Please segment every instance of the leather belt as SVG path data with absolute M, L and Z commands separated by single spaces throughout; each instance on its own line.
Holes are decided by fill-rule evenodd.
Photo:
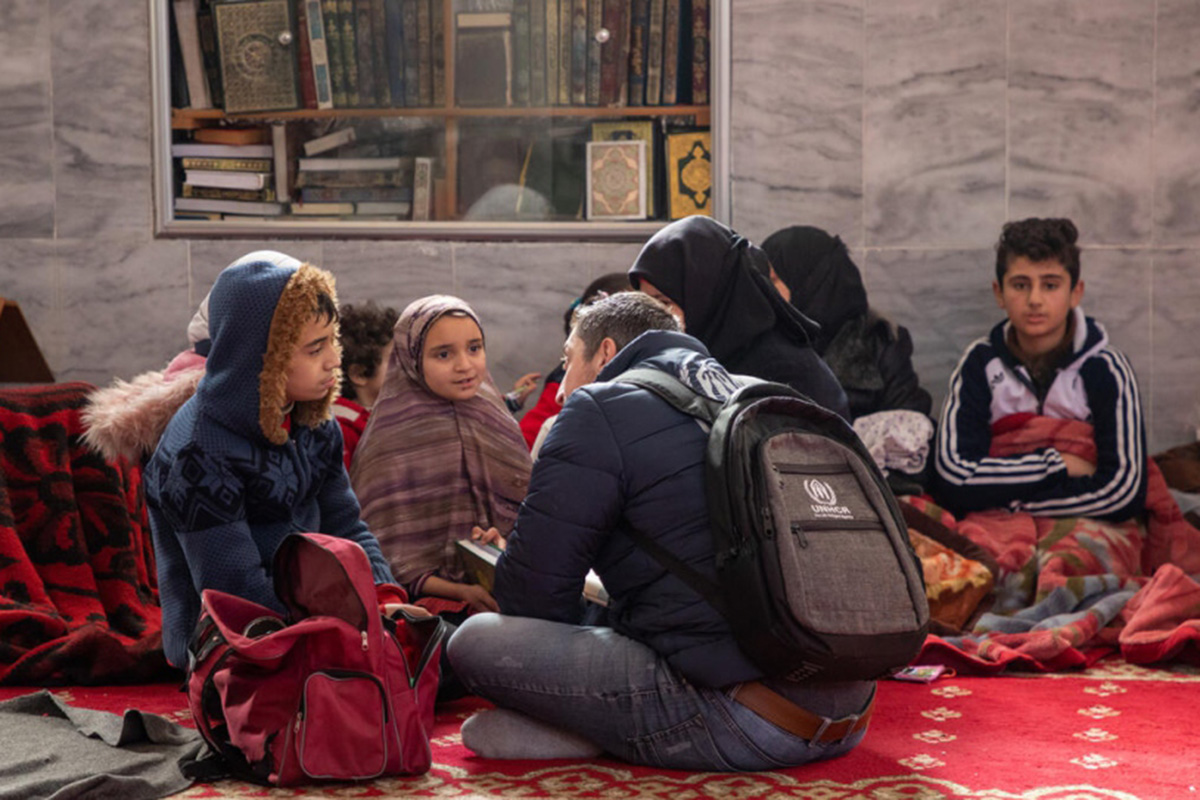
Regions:
M 873 710 L 875 698 L 874 690 L 863 712 L 836 720 L 831 720 L 813 713 L 801 707 L 769 688 L 760 681 L 740 683 L 730 692 L 731 699 L 748 708 L 764 719 L 782 729 L 814 744 L 832 744 L 866 728 Z

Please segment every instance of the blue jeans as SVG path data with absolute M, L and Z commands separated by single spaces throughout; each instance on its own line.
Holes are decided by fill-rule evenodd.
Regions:
M 773 725 L 731 698 L 727 690 L 692 685 L 653 650 L 606 627 L 575 626 L 543 620 L 484 613 L 469 618 L 452 637 L 447 648 L 452 666 L 469 690 L 499 705 L 583 736 L 621 760 L 655 767 L 707 771 L 755 771 L 793 766 L 846 753 L 860 742 L 866 729 L 830 745 L 813 744 Z M 854 686 L 855 703 L 865 703 L 860 686 Z

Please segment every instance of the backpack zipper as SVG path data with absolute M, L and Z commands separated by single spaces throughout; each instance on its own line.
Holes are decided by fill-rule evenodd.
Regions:
M 791 528 L 791 532 L 797 541 L 798 545 L 802 548 L 807 548 L 809 543 L 803 527 L 801 526 L 799 522 L 792 522 L 790 528 Z

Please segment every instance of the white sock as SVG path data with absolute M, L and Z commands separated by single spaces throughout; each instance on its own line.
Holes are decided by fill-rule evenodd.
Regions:
M 477 755 L 487 758 L 504 759 L 585 759 L 600 756 L 603 750 L 585 738 L 512 710 L 498 708 L 478 712 L 463 722 L 461 733 L 463 744 Z

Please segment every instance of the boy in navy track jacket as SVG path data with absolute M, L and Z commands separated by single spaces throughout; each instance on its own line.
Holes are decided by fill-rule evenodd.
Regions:
M 1143 513 L 1146 490 L 1144 423 L 1136 377 L 1126 357 L 1111 346 L 1104 328 L 1079 308 L 1084 292 L 1075 225 L 1067 219 L 1030 219 L 1006 224 L 997 245 L 995 297 L 1009 317 L 967 348 L 950 381 L 937 435 L 935 498 L 956 513 L 996 508 L 1047 516 L 1081 516 L 1120 522 Z M 989 457 L 994 424 L 1014 415 L 1034 415 L 1089 422 L 1093 427 L 1098 460 L 1093 464 L 1048 447 L 1017 456 Z

